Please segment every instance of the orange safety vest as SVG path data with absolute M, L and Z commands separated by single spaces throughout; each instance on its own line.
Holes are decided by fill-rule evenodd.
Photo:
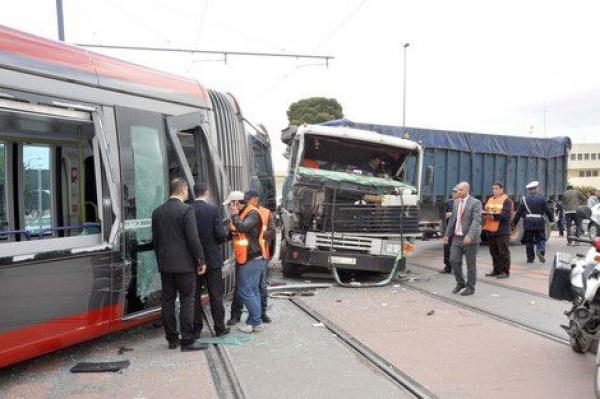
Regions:
M 311 159 L 303 159 L 302 163 L 301 164 L 302 167 L 317 169 L 319 169 L 319 164 L 317 160 Z
M 268 227 L 268 219 L 270 215 L 270 211 L 268 209 L 260 207 L 258 209 L 249 204 L 244 209 L 240 215 L 241 220 L 244 220 L 249 213 L 253 210 L 258 211 L 261 222 L 261 226 L 259 236 L 259 244 L 261 248 L 262 256 L 265 260 L 269 260 L 269 251 L 264 238 L 264 234 Z M 232 222 L 230 224 L 230 230 L 232 231 L 233 241 L 233 246 L 236 262 L 241 265 L 247 263 L 248 259 L 248 251 L 249 241 L 246 233 L 238 232 Z
M 485 208 L 486 211 L 492 214 L 500 214 L 502 211 L 504 203 L 508 197 L 506 194 L 504 194 L 498 198 L 490 197 L 486 203 Z M 499 228 L 500 224 L 500 220 L 495 220 L 491 218 L 486 218 L 484 223 L 483 230 L 490 232 L 497 232 Z

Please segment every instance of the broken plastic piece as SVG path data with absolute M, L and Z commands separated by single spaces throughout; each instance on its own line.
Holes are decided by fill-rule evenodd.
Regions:
M 289 284 L 278 286 L 272 286 L 267 288 L 268 293 L 269 292 L 292 291 L 299 290 L 311 290 L 323 288 L 328 288 L 332 287 L 332 284 L 326 283 L 316 283 L 314 284 Z
M 77 364 L 69 370 L 73 373 L 96 372 L 117 372 L 127 367 L 131 364 L 129 360 L 123 360 L 125 361 L 105 362 L 82 362 Z

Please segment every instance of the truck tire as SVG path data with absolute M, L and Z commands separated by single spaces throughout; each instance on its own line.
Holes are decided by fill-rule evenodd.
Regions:
M 296 264 L 288 262 L 282 261 L 282 273 L 284 277 L 289 278 L 300 278 L 302 275 L 304 271 L 304 267 L 301 265 Z
M 286 261 L 287 251 L 288 246 L 285 238 L 282 238 L 280 246 L 280 256 L 283 276 L 287 278 L 300 278 L 305 270 L 304 266 L 290 262 Z

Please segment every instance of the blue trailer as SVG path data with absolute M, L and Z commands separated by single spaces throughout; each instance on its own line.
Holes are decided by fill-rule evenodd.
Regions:
M 536 138 L 517 136 L 484 134 L 360 123 L 342 119 L 324 123 L 325 125 L 357 128 L 417 141 L 423 146 L 425 151 L 422 176 L 421 221 L 424 233 L 434 233 L 440 230 L 444 204 L 454 186 L 462 180 L 471 183 L 472 195 L 482 200 L 491 195 L 493 181 L 498 181 L 504 183 L 506 193 L 515 198 L 524 194 L 526 184 L 534 179 L 540 181 L 540 192 L 548 199 L 556 200 L 566 189 L 567 181 L 567 162 L 572 140 L 568 137 Z M 414 179 L 416 174 L 414 161 L 408 163 L 407 175 Z

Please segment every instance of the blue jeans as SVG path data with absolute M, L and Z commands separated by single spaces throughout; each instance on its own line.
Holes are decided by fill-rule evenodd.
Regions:
M 246 323 L 250 325 L 257 325 L 262 324 L 261 311 L 261 301 L 259 289 L 262 271 L 266 268 L 266 263 L 264 259 L 260 258 L 260 259 L 251 260 L 243 265 L 239 265 L 239 277 L 238 275 L 239 292 L 240 298 L 247 309 L 249 314 Z

